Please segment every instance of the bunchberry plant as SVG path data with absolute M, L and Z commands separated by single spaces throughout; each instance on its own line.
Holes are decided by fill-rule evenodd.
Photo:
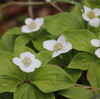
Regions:
M 35 18 L 29 17 L 22 21 L 25 22 L 25 26 L 24 23 L 18 27 L 15 27 L 7 31 L 0 39 L 0 99 L 100 99 L 100 0 L 81 0 L 81 2 L 77 2 L 74 0 L 45 0 L 41 3 L 33 2 L 32 5 L 28 4 L 32 7 L 34 4 L 43 6 L 45 4 L 49 4 L 61 12 L 45 17 L 39 17 Z M 62 11 L 58 4 L 61 2 L 65 2 L 69 3 L 73 5 L 70 11 Z M 28 3 L 23 3 L 26 5 Z

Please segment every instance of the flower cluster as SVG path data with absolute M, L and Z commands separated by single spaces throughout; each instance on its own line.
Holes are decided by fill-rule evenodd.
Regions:
M 83 8 L 83 12 L 82 16 L 84 20 L 88 21 L 90 25 L 94 27 L 98 27 L 100 24 L 100 17 L 99 19 L 100 13 L 100 9 L 98 8 L 93 9 L 93 10 L 85 6 L 83 6 L 84 10 Z
M 100 40 L 98 39 L 93 39 L 92 38 L 91 43 L 94 47 L 100 47 Z M 95 54 L 98 55 L 96 56 L 100 58 L 100 48 L 98 48 L 95 52 Z
M 43 48 L 45 49 L 53 52 L 52 58 L 56 57 L 63 53 L 65 53 L 71 50 L 72 48 L 72 44 L 69 42 L 67 42 L 65 37 L 63 36 L 65 35 L 60 35 L 62 36 L 59 36 L 57 40 L 51 39 L 52 40 L 47 40 L 43 42 Z M 37 59 L 35 59 L 35 55 L 29 52 L 25 52 L 20 54 L 20 58 L 16 57 L 12 59 L 13 63 L 20 67 L 21 70 L 25 72 L 33 72 L 35 69 L 36 68 L 40 67 L 41 63 L 41 61 Z M 82 16 L 84 19 L 84 20 L 88 21 L 91 26 L 98 27 L 100 24 L 100 18 L 99 20 L 100 13 L 100 9 L 97 8 L 93 9 L 93 10 L 85 6 L 84 7 Z M 29 33 L 34 32 L 39 30 L 44 23 L 44 18 L 37 18 L 33 20 L 32 18 L 26 18 L 25 20 L 25 24 L 27 25 L 22 26 L 21 31 L 24 33 Z M 100 47 L 100 40 L 94 39 L 92 41 L 91 39 L 91 44 L 96 47 Z M 100 48 L 96 50 L 95 53 L 100 59 Z M 50 0 L 45 0 L 48 2 L 50 2 Z

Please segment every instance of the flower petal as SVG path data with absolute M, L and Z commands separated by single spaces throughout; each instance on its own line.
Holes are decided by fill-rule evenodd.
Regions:
M 100 9 L 99 8 L 96 8 L 92 10 L 94 11 L 96 16 L 99 16 L 100 14 Z
M 91 42 L 91 44 L 95 47 L 100 47 L 100 40 L 96 39 L 92 39 Z
M 23 59 L 26 57 L 28 57 L 33 60 L 35 60 L 35 58 L 34 54 L 33 54 L 29 52 L 25 52 L 20 54 L 20 58 Z
M 100 48 L 96 50 L 95 53 L 97 56 L 98 57 L 100 58 Z
M 39 68 L 41 65 L 42 64 L 40 60 L 36 59 L 35 59 L 32 64 L 33 67 L 35 68 Z
M 91 9 L 85 6 L 83 6 L 85 14 L 86 13 L 93 10 L 91 10 Z
M 62 42 L 60 43 L 66 42 L 66 40 L 65 36 L 61 35 L 57 40 L 57 42 Z
M 33 67 L 29 66 L 25 66 L 21 65 L 20 68 L 21 70 L 27 73 L 30 72 L 32 72 L 36 69 Z
M 32 29 L 32 32 L 38 31 L 40 28 L 40 26 L 36 26 L 36 27 Z
M 89 24 L 94 27 L 98 27 L 100 23 L 100 19 L 99 18 L 95 18 L 91 20 L 89 20 Z
M 18 66 L 22 65 L 21 59 L 16 57 L 12 59 L 13 63 L 17 65 Z
M 51 51 L 53 51 L 54 45 L 56 42 L 56 40 L 48 40 L 43 42 L 43 47 L 48 50 Z
M 21 31 L 24 33 L 28 33 L 32 32 L 32 29 L 28 29 L 30 28 L 26 25 L 24 25 L 23 27 L 22 25 Z
M 52 58 L 53 56 L 53 58 L 59 56 L 61 54 L 57 51 L 56 50 L 53 54 Z
M 39 25 L 39 27 L 42 26 L 44 23 L 44 18 L 37 18 L 34 20 L 38 27 Z
M 26 25 L 30 25 L 30 22 L 31 24 L 34 20 L 31 18 L 27 18 L 26 17 L 25 22 Z
M 90 20 L 84 12 L 82 15 L 82 16 L 84 20 L 89 21 Z
M 65 53 L 71 50 L 72 48 L 72 44 L 69 42 L 67 42 L 64 46 L 62 50 L 59 51 L 59 53 Z

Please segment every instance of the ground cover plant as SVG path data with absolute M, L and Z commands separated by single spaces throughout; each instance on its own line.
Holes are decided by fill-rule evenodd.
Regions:
M 100 99 L 100 0 L 84 0 L 80 2 L 77 2 L 73 0 L 47 0 L 43 3 L 49 4 L 53 4 L 53 5 L 57 2 L 66 2 L 74 5 L 74 7 L 71 11 L 67 12 L 62 12 L 45 17 L 39 17 L 33 18 L 29 17 L 25 18 L 24 23 L 22 26 L 12 28 L 7 31 L 3 35 L 0 40 L 0 76 L 0 99 Z M 58 5 L 57 8 L 58 10 Z

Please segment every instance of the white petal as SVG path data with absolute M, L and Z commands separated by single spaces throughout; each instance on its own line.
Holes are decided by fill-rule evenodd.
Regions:
M 53 56 L 53 58 L 59 56 L 61 54 L 57 51 L 56 50 L 53 54 L 52 58 Z
M 32 32 L 38 31 L 40 28 L 40 26 L 36 26 L 36 27 L 32 29 Z
M 94 27 L 98 27 L 100 23 L 100 19 L 99 18 L 95 18 L 91 20 L 89 20 L 89 24 Z
M 26 57 L 28 57 L 33 60 L 35 60 L 35 58 L 34 54 L 33 54 L 29 52 L 25 52 L 20 54 L 20 58 L 23 59 Z
M 62 42 L 60 43 L 66 42 L 66 38 L 62 35 L 57 39 L 57 42 Z
M 35 59 L 32 64 L 33 67 L 35 68 L 39 68 L 41 65 L 42 64 L 40 60 L 36 59 Z
M 83 6 L 85 14 L 86 13 L 93 10 L 91 10 L 91 9 L 85 6 Z
M 34 20 L 37 25 L 38 26 L 42 26 L 44 23 L 44 18 L 37 18 Z
M 100 58 L 100 48 L 96 50 L 95 53 L 97 56 L 98 57 Z
M 20 68 L 21 70 L 28 73 L 28 72 L 32 72 L 36 69 L 33 67 L 29 66 L 25 66 L 21 65 Z
M 22 25 L 21 31 L 24 33 L 31 33 L 32 31 L 32 29 L 28 29 L 30 28 L 26 25 L 24 25 L 23 27 Z
M 71 50 L 72 48 L 72 44 L 69 42 L 67 42 L 64 46 L 62 50 L 59 51 L 59 53 L 65 53 Z
M 100 47 L 100 40 L 96 39 L 92 39 L 91 42 L 91 44 L 95 47 Z
M 16 57 L 12 59 L 13 63 L 17 65 L 18 66 L 22 65 L 21 59 Z
M 90 20 L 84 12 L 82 15 L 82 16 L 84 20 L 89 21 Z
M 96 8 L 92 10 L 94 11 L 96 16 L 99 16 L 100 14 L 100 9 L 99 8 Z
M 31 25 L 29 24 L 33 22 L 33 19 L 31 18 L 26 18 L 25 20 L 25 24 L 27 25 Z
M 56 40 L 48 40 L 43 42 L 43 47 L 48 50 L 51 51 L 53 51 L 54 45 L 56 42 Z

